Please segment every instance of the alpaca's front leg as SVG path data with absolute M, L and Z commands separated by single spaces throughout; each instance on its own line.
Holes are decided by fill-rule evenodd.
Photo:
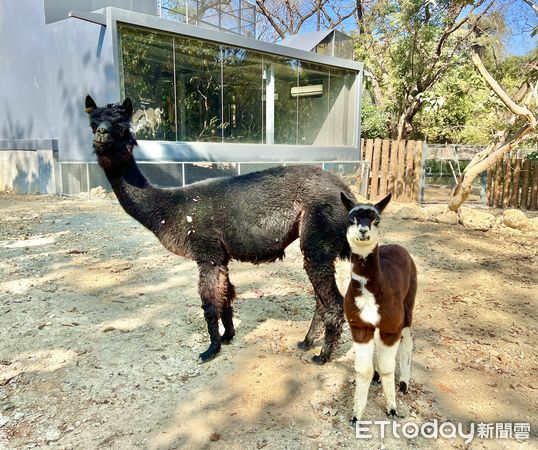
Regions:
M 383 391 L 385 398 L 388 418 L 394 419 L 398 417 L 396 405 L 395 382 L 395 374 L 396 359 L 400 338 L 400 334 L 389 334 L 381 332 L 377 341 L 377 363 Z
M 374 373 L 373 360 L 374 348 L 373 329 L 352 329 L 353 338 L 354 342 L 353 345 L 355 353 L 356 386 L 355 390 L 352 426 L 356 422 L 361 419 L 366 406 L 369 388 Z
M 226 286 L 222 285 L 225 283 L 225 268 L 217 266 L 214 262 L 206 263 L 198 262 L 199 274 L 199 293 L 202 301 L 202 305 L 210 339 L 210 344 L 207 350 L 199 355 L 201 362 L 205 362 L 211 360 L 217 355 L 221 348 L 221 338 L 219 332 L 218 320 L 226 303 Z

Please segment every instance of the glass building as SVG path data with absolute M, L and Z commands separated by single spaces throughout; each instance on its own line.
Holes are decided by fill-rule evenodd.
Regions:
M 19 0 L 15 2 L 0 0 L 7 19 L 0 31 L 0 52 L 5 63 L 0 68 L 0 76 L 11 89 L 1 94 L 7 113 L 0 128 L 0 149 L 8 161 L 32 159 L 31 168 L 26 186 L 45 185 L 44 191 L 75 193 L 106 183 L 92 153 L 92 137 L 83 108 L 84 97 L 89 94 L 100 104 L 112 103 L 130 97 L 134 106 L 133 126 L 138 140 L 136 156 L 143 170 L 153 182 L 163 185 L 185 184 L 209 176 L 243 173 L 279 164 L 304 163 L 339 169 L 339 164 L 360 162 L 360 100 L 363 65 L 349 58 L 349 43 L 341 33 L 325 32 L 294 44 L 280 45 L 253 39 L 256 33 L 253 6 L 244 0 L 224 0 L 212 2 L 209 9 L 198 0 L 173 1 L 139 0 L 77 0 L 75 11 L 70 0 Z M 12 186 L 20 165 L 6 170 L 4 186 Z M 32 29 L 32 34 L 20 39 L 13 39 L 20 29 Z M 35 158 L 46 155 L 43 167 Z M 35 181 L 44 177 L 48 179 L 45 183 Z
M 353 146 L 358 131 L 356 71 L 307 61 L 194 38 L 190 36 L 169 34 L 127 24 L 119 24 L 118 28 L 121 65 L 121 88 L 124 96 L 132 98 L 135 108 L 134 125 L 138 138 L 152 140 L 199 142 L 340 146 Z

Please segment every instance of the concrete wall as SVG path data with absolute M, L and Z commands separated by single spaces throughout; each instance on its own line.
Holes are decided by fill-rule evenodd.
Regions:
M 51 140 L 20 140 L 14 141 L 0 140 L 0 191 L 10 190 L 20 193 L 30 193 L 53 194 L 60 193 L 61 189 L 59 182 L 59 169 L 57 143 Z
M 54 139 L 58 141 L 60 159 L 86 160 L 91 158 L 91 134 L 84 108 L 84 98 L 89 93 L 102 103 L 119 101 L 119 87 L 118 72 L 114 66 L 111 31 L 103 26 L 75 19 L 69 19 L 45 25 L 43 2 L 33 0 L 0 0 L 0 139 L 8 140 L 33 139 Z

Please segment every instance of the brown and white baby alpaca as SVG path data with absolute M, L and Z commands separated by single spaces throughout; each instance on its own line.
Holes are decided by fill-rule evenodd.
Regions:
M 395 377 L 396 355 L 400 344 L 400 379 L 399 390 L 406 394 L 410 377 L 412 346 L 411 326 L 413 309 L 417 287 L 417 274 L 416 267 L 409 253 L 401 245 L 379 245 L 379 224 L 382 212 L 390 200 L 391 194 L 376 204 L 356 204 L 342 192 L 341 199 L 349 213 L 349 225 L 346 236 L 351 249 L 351 279 L 344 301 L 345 315 L 351 329 L 355 352 L 356 386 L 352 424 L 361 419 L 366 406 L 369 387 L 374 375 L 374 341 L 377 354 L 377 370 L 380 377 L 389 418 L 398 418 L 396 408 Z

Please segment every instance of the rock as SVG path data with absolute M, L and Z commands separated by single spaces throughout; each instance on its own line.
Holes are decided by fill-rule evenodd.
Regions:
M 462 208 L 460 214 L 460 219 L 462 224 L 467 228 L 480 231 L 486 231 L 490 229 L 495 223 L 495 217 L 489 213 L 468 208 Z
M 324 407 L 322 412 L 324 416 L 325 415 L 329 415 L 330 413 L 330 409 L 328 407 Z
M 438 215 L 445 213 L 447 211 L 447 207 L 442 205 L 428 205 L 430 206 L 425 206 L 423 209 L 424 211 L 427 215 L 427 220 L 429 220 L 434 221 Z
M 60 430 L 59 430 L 55 428 L 48 430 L 45 435 L 45 441 L 48 442 L 55 442 L 59 440 L 61 436 L 61 434 Z
M 437 222 L 446 224 L 455 225 L 459 223 L 459 218 L 456 212 L 452 211 L 446 211 L 436 216 L 435 219 Z
M 502 220 L 503 224 L 511 228 L 522 230 L 527 230 L 530 226 L 529 220 L 523 212 L 519 210 L 515 209 L 509 209 L 503 212 Z
M 10 418 L 5 416 L 0 415 L 0 428 L 2 427 L 9 422 Z
M 418 205 L 410 204 L 404 206 L 397 211 L 396 215 L 403 219 L 418 219 L 423 220 L 427 218 L 428 216 L 427 212 L 422 208 Z
M 108 195 L 105 189 L 101 186 L 97 186 L 97 187 L 91 189 L 90 192 L 90 197 L 100 198 L 104 199 L 108 197 Z
M 331 408 L 329 411 L 331 416 L 336 416 L 336 415 L 338 412 L 339 411 L 335 408 Z

